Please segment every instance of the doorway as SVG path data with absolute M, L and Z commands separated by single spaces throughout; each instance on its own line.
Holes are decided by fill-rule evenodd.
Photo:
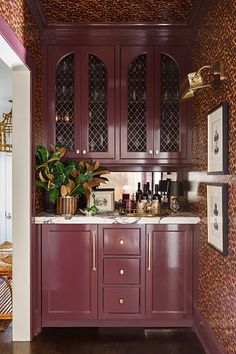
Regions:
M 24 62 L 20 59 L 7 42 L 4 37 L 0 34 L 0 59 L 12 70 L 12 124 L 13 128 L 12 133 L 12 174 L 5 177 L 8 183 L 12 176 L 12 231 L 13 253 L 13 326 L 12 324 L 13 341 L 28 341 L 31 339 L 30 322 L 30 245 L 31 223 L 31 118 L 31 74 Z

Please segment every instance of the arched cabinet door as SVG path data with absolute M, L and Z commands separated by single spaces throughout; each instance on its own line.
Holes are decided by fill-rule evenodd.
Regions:
M 45 123 L 47 134 L 47 145 L 58 143 L 66 145 L 67 151 L 67 157 L 80 158 L 86 159 L 91 158 L 114 158 L 115 149 L 114 122 L 114 47 L 63 47 L 49 48 L 48 79 L 48 93 L 47 97 L 48 109 L 47 120 Z
M 187 114 L 188 104 L 185 102 L 181 102 L 180 95 L 180 84 L 186 74 L 187 62 L 186 64 L 187 53 L 185 53 L 185 49 L 179 48 L 162 48 L 160 47 L 155 49 L 155 81 L 154 114 L 154 159 L 168 160 L 171 162 L 172 159 L 179 160 L 187 160 L 187 135 L 188 127 Z
M 122 159 L 128 158 L 133 159 L 146 159 L 153 158 L 153 47 L 125 46 L 121 47 L 121 129 L 120 142 Z
M 82 47 L 82 84 L 83 86 L 82 93 L 82 155 L 86 158 L 114 158 L 115 148 L 115 138 L 114 134 L 115 130 L 114 105 L 114 47 Z
M 75 47 L 66 47 L 49 47 L 48 52 L 48 61 L 46 86 L 47 98 L 47 112 L 45 124 L 45 130 L 47 138 L 47 145 L 54 144 L 62 144 L 66 146 L 67 150 L 67 157 L 74 155 L 77 148 L 80 144 L 80 138 L 81 134 L 80 129 L 81 125 L 80 120 L 81 100 L 77 100 L 78 94 L 81 90 L 81 79 L 78 80 L 79 74 L 79 67 L 81 67 L 80 50 Z

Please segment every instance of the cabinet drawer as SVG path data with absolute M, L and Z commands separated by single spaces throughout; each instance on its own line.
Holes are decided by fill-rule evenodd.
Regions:
M 139 284 L 140 280 L 140 260 L 138 259 L 104 259 L 104 283 L 109 284 Z
M 140 229 L 128 229 L 123 228 L 119 229 L 105 229 L 104 231 L 103 238 L 104 254 L 125 254 L 136 255 L 140 254 Z
M 139 288 L 125 288 L 120 287 L 116 288 L 104 288 L 104 295 L 103 299 L 104 309 L 104 313 L 108 313 L 113 314 L 118 313 L 131 314 L 140 313 L 140 299 Z

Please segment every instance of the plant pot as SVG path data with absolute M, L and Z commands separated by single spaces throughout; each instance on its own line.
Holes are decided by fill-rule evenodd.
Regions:
M 64 196 L 66 197 L 61 197 L 56 200 L 56 214 L 61 215 L 73 215 L 77 213 L 77 209 L 78 197 L 76 196 Z

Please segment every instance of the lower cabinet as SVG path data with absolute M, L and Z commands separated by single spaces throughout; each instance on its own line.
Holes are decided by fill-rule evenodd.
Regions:
M 69 225 L 55 224 L 53 225 L 43 225 L 42 230 L 42 326 L 62 324 L 66 325 L 71 322 L 79 320 L 97 319 L 97 255 L 96 251 L 97 243 L 97 225 Z
M 191 319 L 192 315 L 193 254 L 193 225 L 147 225 L 146 230 L 147 237 L 146 242 L 147 255 L 146 278 L 146 313 L 148 318 L 162 320 L 172 320 Z
M 127 225 L 78 225 L 48 224 L 42 226 L 42 327 L 53 326 L 106 326 L 126 325 L 139 326 L 191 326 L 192 312 L 193 255 L 193 242 L 194 230 L 193 225 L 141 225 L 137 224 Z

